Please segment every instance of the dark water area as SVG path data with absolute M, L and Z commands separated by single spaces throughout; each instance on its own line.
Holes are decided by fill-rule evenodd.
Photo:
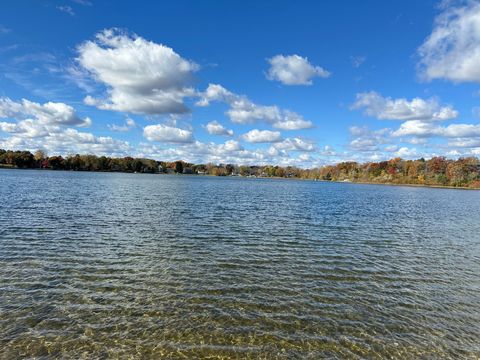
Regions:
M 37 358 L 228 358 L 275 359 L 308 358 L 478 359 L 480 355 L 480 191 L 328 183 L 306 181 L 133 174 L 0 170 L 0 359 Z

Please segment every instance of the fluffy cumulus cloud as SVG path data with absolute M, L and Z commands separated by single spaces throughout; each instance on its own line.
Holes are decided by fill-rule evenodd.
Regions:
M 133 150 L 128 142 L 115 139 L 108 136 L 96 136 L 90 133 L 80 132 L 75 129 L 66 129 L 65 131 L 56 134 L 52 134 L 51 139 L 48 139 L 48 144 L 47 148 L 52 147 L 58 150 L 59 148 L 61 153 L 71 153 L 75 152 L 84 153 L 90 153 L 104 155 L 124 156 Z
M 194 140 L 192 131 L 169 126 L 161 124 L 155 125 L 149 125 L 144 128 L 144 135 L 149 141 L 153 141 L 169 143 L 175 143 L 179 144 L 186 143 L 192 143 Z
M 26 150 L 33 151 L 40 148 L 46 150 L 50 153 L 65 155 L 75 153 L 92 153 L 100 155 L 123 156 L 132 150 L 128 142 L 118 140 L 108 137 L 96 136 L 90 133 L 77 130 L 68 126 L 89 126 L 92 121 L 88 118 L 81 119 L 72 107 L 66 104 L 49 102 L 42 105 L 25 99 L 19 103 L 3 97 L 0 101 L 0 117 L 10 121 L 0 121 L 0 132 L 6 133 L 7 137 L 0 137 L 0 148 Z
M 215 163 L 255 164 L 264 163 L 266 159 L 266 154 L 259 150 L 247 150 L 243 148 L 239 141 L 233 140 L 229 140 L 224 143 L 219 144 L 211 142 L 206 143 L 198 141 L 174 147 L 170 146 L 166 147 L 150 143 L 146 144 L 140 144 L 139 155 L 169 161 L 181 159 L 194 163 L 210 162 Z
M 342 155 L 343 160 L 350 159 L 357 161 L 374 161 L 387 160 L 393 157 L 400 157 L 406 159 L 437 156 L 473 156 L 480 148 L 480 125 L 466 124 L 451 124 L 444 127 L 433 121 L 410 120 L 401 124 L 399 128 L 395 130 L 387 128 L 376 130 L 371 130 L 366 127 L 351 126 L 350 131 L 352 138 L 348 146 L 349 150 Z
M 208 162 L 217 163 L 228 163 L 242 165 L 256 165 L 277 164 L 283 166 L 295 165 L 294 166 L 312 167 L 316 160 L 315 156 L 302 157 L 303 153 L 299 153 L 295 156 L 291 156 L 287 151 L 273 149 L 246 149 L 236 140 L 229 140 L 224 143 L 217 144 L 212 142 L 207 143 L 198 141 L 174 147 L 170 146 L 165 146 L 149 143 L 140 144 L 138 155 L 161 160 L 172 161 L 182 159 L 194 163 L 204 163 Z
M 242 135 L 242 139 L 243 139 L 248 142 L 253 143 L 271 143 L 278 142 L 282 140 L 281 135 L 282 134 L 278 131 L 262 130 L 254 129 Z
M 379 161 L 398 156 L 404 158 L 425 157 L 448 154 L 452 156 L 480 155 L 480 125 L 449 123 L 460 115 L 451 105 L 443 104 L 436 98 L 397 98 L 385 97 L 375 91 L 358 93 L 352 108 L 380 120 L 397 120 L 402 122 L 400 126 L 390 129 L 371 130 L 361 126 L 351 126 L 347 144 L 337 150 L 298 136 L 284 136 L 279 132 L 313 128 L 313 123 L 295 112 L 275 105 L 263 105 L 254 102 L 246 96 L 234 93 L 219 84 L 209 84 L 205 91 L 192 89 L 192 79 L 199 66 L 183 58 L 169 47 L 113 29 L 99 32 L 94 39 L 80 44 L 72 75 L 88 94 L 84 102 L 102 109 L 144 115 L 147 119 L 154 115 L 169 115 L 171 120 L 143 127 L 144 142 L 133 148 L 128 142 L 83 131 L 77 128 L 90 126 L 92 122 L 88 117 L 79 116 L 72 106 L 59 102 L 38 103 L 24 99 L 19 102 L 0 96 L 0 148 L 34 150 L 41 148 L 52 154 L 90 153 L 113 156 L 143 156 L 160 160 L 184 160 L 197 163 L 271 164 L 311 167 L 327 163 L 346 161 Z M 427 79 L 446 78 L 456 81 L 480 81 L 480 70 L 471 63 L 476 61 L 478 43 L 480 39 L 480 22 L 476 27 L 476 22 L 480 15 L 479 5 L 466 1 L 463 7 L 450 7 L 437 19 L 435 29 L 419 50 L 422 57 L 422 69 Z M 181 114 L 189 111 L 186 100 L 196 100 L 196 106 L 207 106 L 214 102 L 226 104 L 226 115 L 232 123 L 251 126 L 235 139 L 233 130 L 218 121 L 211 121 L 202 125 L 208 134 L 229 137 L 227 141 L 220 143 L 199 141 L 194 137 L 192 125 L 177 125 Z M 315 77 L 329 77 L 329 72 L 297 55 L 286 56 L 278 55 L 268 60 L 271 66 L 266 76 L 287 85 L 310 85 Z M 106 125 L 111 132 L 127 132 L 138 126 L 128 115 L 123 122 Z M 364 59 L 352 59 L 353 66 L 359 66 Z
M 108 29 L 97 34 L 94 40 L 87 41 L 78 46 L 78 63 L 84 69 L 98 82 L 104 84 L 107 90 L 106 98 L 96 98 L 89 95 L 85 99 L 86 104 L 95 106 L 101 109 L 143 114 L 185 113 L 189 110 L 184 103 L 184 97 L 194 95 L 194 91 L 189 85 L 194 72 L 198 70 L 198 65 L 183 58 L 170 48 L 135 35 L 131 36 L 114 29 Z
M 316 150 L 316 147 L 314 142 L 305 140 L 300 138 L 287 138 L 280 142 L 278 142 L 272 145 L 275 149 L 280 150 L 293 151 L 312 152 Z
M 288 138 L 271 144 L 270 148 L 258 148 L 248 149 L 244 148 L 239 140 L 229 140 L 223 143 L 203 142 L 196 140 L 189 142 L 174 144 L 164 142 L 162 143 L 140 143 L 138 156 L 143 156 L 163 160 L 171 161 L 181 159 L 194 163 L 204 163 L 208 162 L 217 163 L 229 163 L 241 165 L 255 165 L 276 164 L 284 166 L 292 165 L 305 167 L 312 166 L 317 159 L 315 151 L 316 147 L 314 142 L 309 141 L 298 138 Z M 254 136 L 258 134 L 255 130 L 248 135 L 255 143 L 260 140 L 265 141 L 274 140 L 281 135 L 275 133 L 272 137 L 267 137 L 268 133 L 259 133 L 262 135 Z M 311 156 L 300 158 L 303 153 L 309 153 Z M 332 156 L 331 151 L 322 154 L 326 156 Z M 259 138 L 263 136 L 263 140 Z
M 292 111 L 284 110 L 280 120 L 273 122 L 273 127 L 278 129 L 285 130 L 290 130 L 309 129 L 313 127 L 312 121 L 305 120 L 298 114 Z
M 459 7 L 453 2 L 446 3 L 447 5 L 437 17 L 435 21 L 435 25 L 432 32 L 418 50 L 420 76 L 427 80 L 440 79 L 444 79 L 456 82 L 480 82 L 480 3 L 477 1 L 461 1 Z
M 349 144 L 349 148 L 356 151 L 365 152 L 369 152 L 376 151 L 380 150 L 380 145 L 388 144 L 389 140 L 390 130 L 385 128 L 386 129 L 374 130 L 370 130 L 366 127 L 351 126 L 349 130 L 352 137 L 352 139 Z
M 450 105 L 444 106 L 440 105 L 438 101 L 434 98 L 426 100 L 419 98 L 415 98 L 408 100 L 404 98 L 396 99 L 381 96 L 379 93 L 372 91 L 357 94 L 355 103 L 350 107 L 353 109 L 363 109 L 365 114 L 382 120 L 412 120 L 435 121 L 440 121 L 452 119 L 458 117 L 458 112 Z
M 84 154 L 90 154 L 112 156 L 125 156 L 131 154 L 132 149 L 128 142 L 115 139 L 108 137 L 101 137 L 85 132 L 81 132 L 75 129 L 70 128 L 66 129 L 59 129 L 46 133 L 41 137 L 31 137 L 25 136 L 21 133 L 17 133 L 7 138 L 0 138 L 0 148 L 9 149 L 27 150 L 34 151 L 38 149 L 44 149 L 50 154 L 68 155 L 77 153 Z
M 304 119 L 301 115 L 289 110 L 281 109 L 275 105 L 271 106 L 267 106 L 255 104 L 245 96 L 235 94 L 226 89 L 222 86 L 217 84 L 209 84 L 206 90 L 200 94 L 200 99 L 197 103 L 197 106 L 208 106 L 213 101 L 220 101 L 228 104 L 230 108 L 225 112 L 232 122 L 239 124 L 250 124 L 263 121 L 270 124 L 275 128 L 286 130 L 295 130 L 313 128 L 313 122 Z
M 35 138 L 44 137 L 51 133 L 55 133 L 61 130 L 59 126 L 45 125 L 31 119 L 28 119 L 15 122 L 10 122 L 0 121 L 0 130 L 6 133 L 15 134 L 22 137 L 27 138 Z
M 400 148 L 394 152 L 394 156 L 397 157 L 408 159 L 417 158 L 419 157 L 419 155 L 416 148 L 402 147 Z
M 0 98 L 0 118 L 27 119 L 33 119 L 41 125 L 65 125 L 87 127 L 91 125 L 91 121 L 88 117 L 81 119 L 72 107 L 64 103 L 49 102 L 41 104 L 24 99 L 20 102 L 16 102 L 8 98 Z
M 453 123 L 446 125 L 440 125 L 442 121 L 452 120 L 458 117 L 458 111 L 449 105 L 443 105 L 435 98 L 426 99 L 416 98 L 409 100 L 404 98 L 394 99 L 382 96 L 375 92 L 357 93 L 357 99 L 350 109 L 362 109 L 366 115 L 374 117 L 380 120 L 399 120 L 404 122 L 396 129 L 384 129 L 372 131 L 364 127 L 354 126 L 350 128 L 351 140 L 347 148 L 360 154 L 370 154 L 370 160 L 385 159 L 394 156 L 405 158 L 426 157 L 442 155 L 453 156 L 470 156 L 477 153 L 480 136 L 480 124 L 463 124 Z
M 234 134 L 233 130 L 229 129 L 228 129 L 218 122 L 216 121 L 211 121 L 205 125 L 205 128 L 209 134 L 214 135 L 216 135 L 233 136 Z
M 267 79 L 271 80 L 278 81 L 285 85 L 311 85 L 313 77 L 320 77 L 325 78 L 330 76 L 330 73 L 326 70 L 319 66 L 315 66 L 310 63 L 306 57 L 302 57 L 298 55 L 291 55 L 287 56 L 281 55 L 277 55 L 267 60 L 270 65 L 267 75 Z
M 397 130 L 392 133 L 393 136 L 405 136 L 428 137 L 466 138 L 480 137 L 480 125 L 466 124 L 453 124 L 446 126 L 438 126 L 429 122 L 413 120 L 404 122 Z

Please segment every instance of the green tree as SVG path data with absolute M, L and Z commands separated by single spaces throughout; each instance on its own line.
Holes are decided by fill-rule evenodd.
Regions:
M 53 169 L 57 170 L 58 169 L 64 169 L 65 162 L 62 156 L 53 156 L 48 158 L 49 166 Z
M 181 161 L 176 161 L 175 164 L 175 171 L 178 173 L 183 173 L 183 167 L 184 169 L 183 162 Z

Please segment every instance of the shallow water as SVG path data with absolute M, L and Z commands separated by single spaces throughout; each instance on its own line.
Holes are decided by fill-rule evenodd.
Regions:
M 217 358 L 396 358 L 451 359 L 480 358 L 480 191 L 470 191 L 281 180 L 130 174 L 0 170 L 0 358 Z

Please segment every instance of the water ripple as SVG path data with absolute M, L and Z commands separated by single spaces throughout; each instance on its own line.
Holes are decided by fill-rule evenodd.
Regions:
M 366 358 L 478 359 L 480 355 L 480 221 L 480 192 L 291 181 L 149 175 L 0 170 L 0 359 L 33 358 L 205 358 L 280 359 L 303 358 L 361 359 Z

